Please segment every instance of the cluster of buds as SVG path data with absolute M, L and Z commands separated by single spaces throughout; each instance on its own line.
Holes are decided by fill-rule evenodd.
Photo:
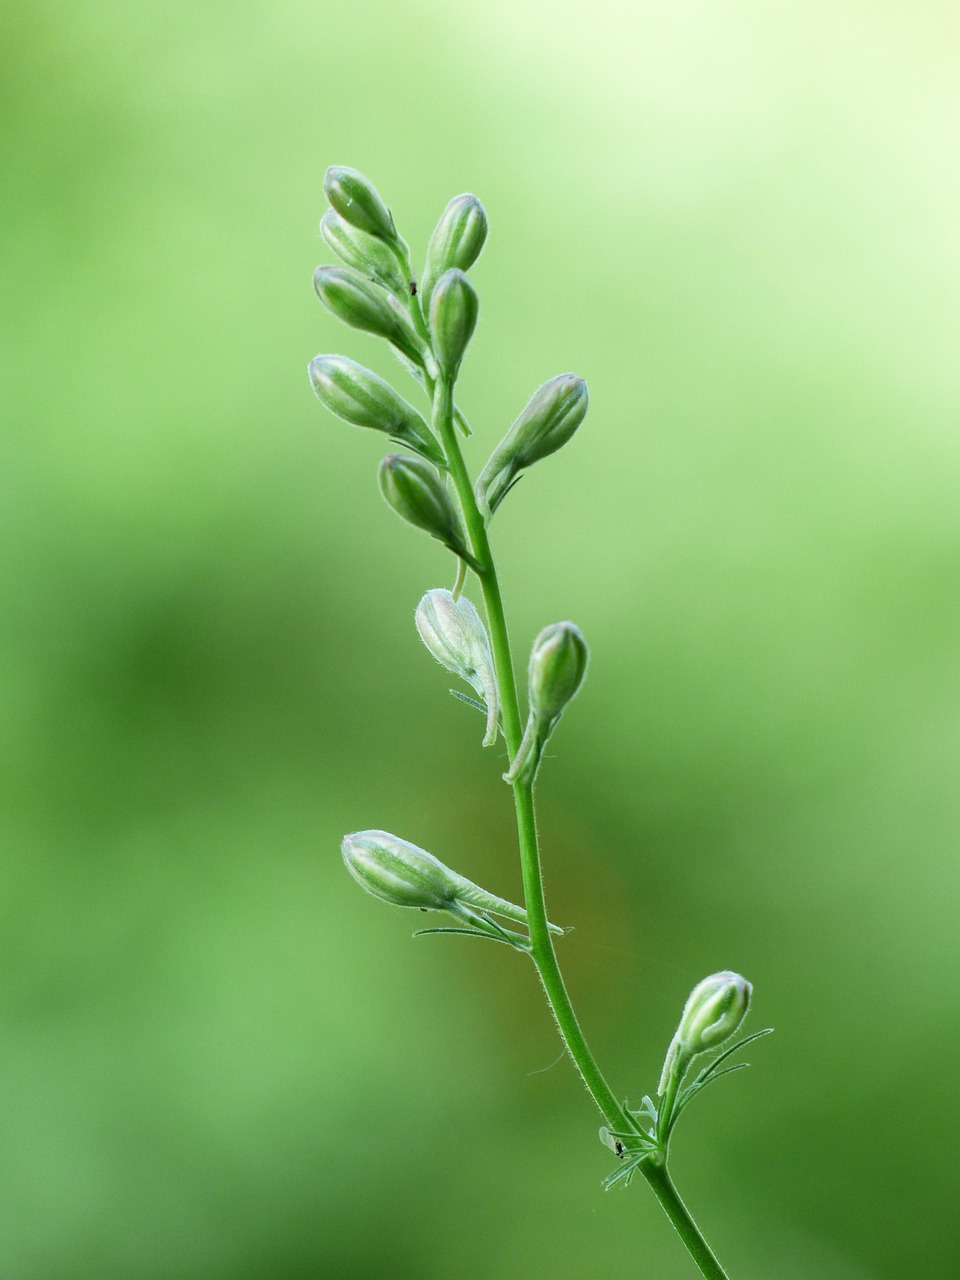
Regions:
M 330 206 L 321 221 L 321 235 L 344 265 L 318 267 L 313 283 L 321 303 L 343 323 L 386 339 L 431 396 L 439 380 L 451 389 L 478 319 L 477 294 L 464 274 L 479 258 L 487 235 L 487 220 L 483 207 L 474 195 L 459 195 L 445 208 L 428 246 L 423 290 L 419 296 L 411 272 L 408 246 L 398 233 L 394 217 L 374 186 L 362 173 L 342 165 L 329 168 L 323 184 Z M 443 448 L 422 415 L 378 375 L 342 355 L 320 355 L 311 362 L 309 372 L 314 392 L 329 410 L 347 422 L 376 430 L 418 455 L 415 459 L 392 454 L 380 467 L 380 489 L 388 504 L 406 521 L 436 537 L 466 564 L 475 566 L 458 513 L 441 476 L 449 467 Z
M 450 395 L 479 316 L 478 296 L 466 274 L 482 253 L 488 233 L 487 213 L 475 195 L 461 194 L 447 204 L 429 241 L 419 294 L 411 272 L 409 249 L 399 233 L 392 213 L 370 180 L 350 167 L 332 166 L 326 173 L 324 187 L 330 206 L 319 224 L 323 238 L 344 265 L 318 267 L 313 287 L 323 305 L 342 322 L 387 340 L 431 397 L 442 387 Z M 531 465 L 561 448 L 574 434 L 588 410 L 586 382 L 572 373 L 550 379 L 535 393 L 488 460 L 476 485 L 477 504 L 488 520 L 517 479 Z M 448 468 L 443 448 L 424 418 L 375 373 L 344 357 L 323 354 L 310 363 L 310 379 L 317 396 L 331 412 L 353 424 L 379 430 L 443 472 Z M 437 493 L 443 481 L 426 479 L 414 460 L 391 458 L 381 470 L 381 490 L 391 506 L 407 521 L 428 532 L 470 564 L 464 533 L 452 503 Z M 461 412 L 454 406 L 455 417 L 467 431 Z
M 391 454 L 382 460 L 378 475 L 381 494 L 397 515 L 442 543 L 459 559 L 455 589 L 427 591 L 415 611 L 416 626 L 423 643 L 438 663 L 471 686 L 479 701 L 451 689 L 486 715 L 484 746 L 495 745 L 502 727 L 498 663 L 509 695 L 505 734 L 513 748 L 520 729 L 502 615 L 485 528 L 522 473 L 569 442 L 587 416 L 589 397 L 585 380 L 569 372 L 552 378 L 535 392 L 488 459 L 472 491 L 453 431 L 471 432 L 453 398 L 460 367 L 478 324 L 479 298 L 467 274 L 482 253 L 488 231 L 486 212 L 474 195 L 462 194 L 449 201 L 429 241 L 419 293 L 412 275 L 409 251 L 384 200 L 364 175 L 343 166 L 328 169 L 324 184 L 330 207 L 321 220 L 321 236 L 344 265 L 318 267 L 313 282 L 321 303 L 343 323 L 386 339 L 432 403 L 432 425 L 381 377 L 342 355 L 319 355 L 308 366 L 315 394 L 332 413 L 350 424 L 382 433 L 414 455 Z M 690 994 L 666 1055 L 656 1101 L 646 1095 L 639 1111 L 617 1108 L 626 1129 L 601 1128 L 601 1138 L 622 1162 L 606 1184 L 626 1183 L 645 1160 L 664 1166 L 672 1127 L 693 1096 L 733 1068 L 720 1065 L 764 1030 L 726 1047 L 685 1084 L 692 1061 L 731 1040 L 747 1013 L 752 986 L 738 974 L 725 970 L 701 981 Z M 395 906 L 448 913 L 455 926 L 417 931 L 463 933 L 497 940 L 534 956 L 560 1025 L 558 975 L 552 991 L 543 962 L 539 928 L 531 936 L 506 927 L 499 920 L 530 928 L 526 909 L 481 888 L 420 847 L 380 829 L 347 834 L 340 847 L 347 870 L 367 892 Z M 545 626 L 533 642 L 528 669 L 528 719 L 505 779 L 529 797 L 546 745 L 586 675 L 590 652 L 582 632 L 569 620 Z M 462 591 L 468 566 L 481 578 L 491 614 L 497 657 L 479 613 Z M 537 871 L 535 848 L 524 872 Z M 612 1110 L 594 1093 L 608 1117 Z M 547 921 L 551 933 L 564 931 Z

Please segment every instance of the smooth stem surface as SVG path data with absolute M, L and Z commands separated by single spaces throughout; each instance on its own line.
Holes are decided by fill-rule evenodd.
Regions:
M 548 927 L 540 863 L 532 780 L 513 783 L 525 903 L 529 921 L 530 951 L 564 1044 L 597 1106 L 611 1128 L 624 1133 L 639 1127 L 614 1095 L 597 1064 L 583 1034 L 561 974 Z M 511 764 L 522 740 L 522 727 L 516 681 L 499 581 L 484 519 L 479 509 L 454 426 L 452 384 L 441 375 L 436 384 L 433 397 L 433 425 L 440 438 L 459 499 L 473 555 L 479 566 L 501 703 L 504 733 Z M 729 1280 L 677 1193 L 663 1164 L 652 1168 L 652 1161 L 644 1161 L 639 1167 L 706 1280 Z

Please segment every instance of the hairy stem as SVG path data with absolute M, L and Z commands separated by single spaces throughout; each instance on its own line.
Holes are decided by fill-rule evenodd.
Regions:
M 657 1164 L 651 1161 L 644 1161 L 640 1166 L 640 1170 L 653 1190 L 666 1214 L 679 1234 L 691 1256 L 707 1280 L 728 1280 L 728 1276 L 704 1238 L 679 1195 L 671 1179 L 665 1163 Z
M 530 940 L 530 952 L 562 1039 L 591 1096 L 609 1126 L 616 1131 L 640 1130 L 638 1124 L 614 1095 L 597 1064 L 582 1031 L 561 973 L 548 926 L 539 852 L 532 778 L 513 782 L 523 885 Z M 441 375 L 433 393 L 433 425 L 441 440 L 459 500 L 483 592 L 500 695 L 504 734 L 511 763 L 515 757 L 523 735 L 516 680 L 500 585 L 483 515 L 479 509 L 454 426 L 452 384 Z M 653 1168 L 653 1161 L 644 1161 L 640 1168 L 706 1280 L 727 1280 L 726 1276 L 677 1193 L 663 1163 Z

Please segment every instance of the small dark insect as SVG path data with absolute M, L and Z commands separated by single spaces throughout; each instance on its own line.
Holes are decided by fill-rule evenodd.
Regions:
M 618 1139 L 615 1143 L 615 1152 L 617 1156 L 622 1158 L 624 1152 L 624 1148 L 622 1143 Z
M 417 286 L 415 281 L 410 281 L 410 292 L 411 296 L 417 296 Z

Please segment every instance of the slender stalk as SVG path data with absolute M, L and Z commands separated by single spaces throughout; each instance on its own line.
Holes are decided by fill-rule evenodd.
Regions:
M 637 1122 L 617 1099 L 598 1066 L 580 1026 L 561 973 L 548 927 L 539 852 L 532 779 L 513 783 L 525 903 L 528 916 L 531 954 L 564 1044 L 600 1112 L 611 1128 L 623 1132 L 638 1128 Z M 436 384 L 433 397 L 433 424 L 442 442 L 459 500 L 484 597 L 501 702 L 504 734 L 511 762 L 516 754 L 523 734 L 516 680 L 500 585 L 484 519 L 479 509 L 454 426 L 452 384 L 441 375 Z M 663 1165 L 653 1167 L 653 1161 L 644 1161 L 639 1167 L 706 1280 L 727 1280 L 726 1276 L 677 1193 Z
M 704 1238 L 679 1195 L 671 1179 L 665 1163 L 657 1164 L 651 1161 L 644 1161 L 640 1166 L 640 1170 L 657 1197 L 664 1211 L 679 1234 L 691 1256 L 707 1280 L 729 1280 L 728 1276 Z

